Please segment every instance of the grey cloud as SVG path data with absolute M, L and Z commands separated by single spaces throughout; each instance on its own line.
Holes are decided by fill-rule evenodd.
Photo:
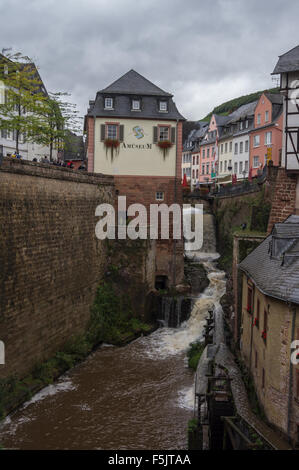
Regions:
M 225 99 L 271 86 L 271 73 L 279 55 L 298 44 L 297 22 L 299 7 L 297 0 L 291 0 L 286 4 L 277 0 L 217 0 L 213 2 L 198 0 L 167 0 L 163 2 L 156 0 L 87 0 L 83 2 L 76 0 L 4 0 L 1 17 L 2 25 L 0 35 L 2 47 L 12 46 L 33 58 L 40 67 L 40 73 L 48 89 L 52 91 L 69 91 L 81 114 L 85 113 L 89 100 L 94 98 L 96 91 L 106 86 L 128 70 L 134 68 L 162 88 L 174 94 L 176 103 L 183 115 L 190 119 L 200 118 Z

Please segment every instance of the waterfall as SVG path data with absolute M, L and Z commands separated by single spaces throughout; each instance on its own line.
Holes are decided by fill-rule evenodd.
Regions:
M 161 312 L 161 316 L 158 320 L 163 327 L 174 328 L 179 328 L 181 324 L 187 320 L 190 316 L 191 298 L 186 297 L 182 296 L 175 297 L 169 296 L 164 296 L 162 299 Z

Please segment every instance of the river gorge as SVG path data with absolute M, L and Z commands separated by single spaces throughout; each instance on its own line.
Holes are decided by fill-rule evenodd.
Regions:
M 210 308 L 222 309 L 219 302 L 225 291 L 225 274 L 216 267 L 217 257 L 213 215 L 204 214 L 204 242 L 201 252 L 186 252 L 186 256 L 193 261 L 202 263 L 207 272 L 209 284 L 202 294 L 193 295 L 191 313 L 188 320 L 180 324 L 178 328 L 161 327 L 149 336 L 141 337 L 122 348 L 104 344 L 81 363 L 64 375 L 54 384 L 48 386 L 38 393 L 18 410 L 6 418 L 1 427 L 1 443 L 6 449 L 117 449 L 121 450 L 162 449 L 187 449 L 187 424 L 194 412 L 194 388 L 195 374 L 188 366 L 186 352 L 190 343 L 202 337 L 204 320 Z

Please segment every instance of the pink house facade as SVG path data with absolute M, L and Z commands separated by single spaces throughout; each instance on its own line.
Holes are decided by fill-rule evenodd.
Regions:
M 262 93 L 255 110 L 254 121 L 254 128 L 250 133 L 250 159 L 249 166 L 252 172 L 252 176 L 257 176 L 269 159 L 272 160 L 274 166 L 279 166 L 281 162 L 282 140 L 283 129 L 282 96 L 278 94 Z
M 216 141 L 218 137 L 218 130 L 216 120 L 216 116 L 213 114 L 211 118 L 207 133 L 205 137 L 202 141 L 200 148 L 200 154 L 199 177 L 199 183 L 208 183 L 212 181 L 211 174 L 215 172 L 215 155 Z

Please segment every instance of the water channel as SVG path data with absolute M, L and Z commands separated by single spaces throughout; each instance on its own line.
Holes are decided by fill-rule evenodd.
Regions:
M 142 337 L 122 348 L 104 345 L 95 352 L 85 361 L 60 378 L 58 382 L 47 387 L 37 394 L 20 409 L 5 419 L 0 429 L 0 441 L 5 448 L 13 449 L 114 449 L 118 450 L 165 449 L 187 449 L 187 424 L 189 419 L 193 417 L 194 397 L 194 373 L 187 366 L 186 351 L 190 343 L 198 339 L 202 334 L 204 319 L 210 307 L 220 308 L 219 300 L 225 291 L 225 282 L 224 273 L 218 270 L 215 264 L 216 248 L 213 215 L 204 214 L 204 244 L 201 252 L 189 252 L 188 256 L 202 262 L 207 270 L 210 283 L 203 293 L 194 298 L 192 311 L 189 319 L 176 328 L 163 327 L 146 337 Z

